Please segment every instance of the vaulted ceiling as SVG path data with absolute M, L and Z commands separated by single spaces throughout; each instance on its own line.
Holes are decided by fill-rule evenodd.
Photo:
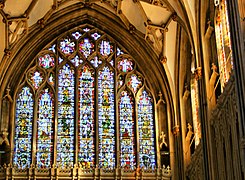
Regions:
M 170 82 L 174 80 L 175 61 L 176 57 L 176 50 L 177 22 L 180 22 L 186 26 L 187 31 L 195 29 L 195 9 L 196 5 L 195 0 L 118 0 L 20 0 L 0 0 L 0 12 L 4 20 L 0 24 L 0 62 L 4 55 L 4 48 L 5 50 L 5 55 L 11 48 L 23 35 L 28 34 L 28 30 L 35 24 L 38 23 L 45 26 L 45 24 L 52 15 L 54 13 L 76 3 L 94 3 L 105 8 L 119 17 L 128 29 L 133 26 L 140 33 L 141 33 L 146 42 L 151 44 L 159 56 L 159 61 L 161 57 L 167 59 L 167 64 L 165 68 L 168 74 L 169 74 Z M 190 34 L 195 35 L 195 30 Z

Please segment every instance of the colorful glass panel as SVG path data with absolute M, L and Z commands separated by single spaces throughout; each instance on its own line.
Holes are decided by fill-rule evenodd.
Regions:
M 115 127 L 114 100 L 114 73 L 106 66 L 103 70 L 99 71 L 98 84 L 98 105 L 99 111 L 98 109 L 99 119 L 99 166 L 102 168 L 114 168 L 115 166 Z
M 140 167 L 143 168 L 149 169 L 150 168 L 155 168 L 156 164 L 155 159 L 155 150 L 154 129 L 153 104 L 152 99 L 146 91 L 144 90 L 139 98 L 138 105 L 138 119 L 139 139 L 139 148 L 140 152 L 139 153 Z
M 124 83 L 124 79 L 123 75 L 119 75 L 117 85 L 119 90 L 120 86 L 121 88 Z
M 59 47 L 62 52 L 66 55 L 71 55 L 75 50 L 75 43 L 68 38 L 63 39 L 61 42 L 60 40 L 60 45 Z
M 61 166 L 62 167 L 72 166 L 73 165 L 74 157 L 74 93 L 75 85 L 74 70 L 67 64 L 62 67 L 64 68 L 59 70 L 58 83 L 58 122 L 57 143 L 57 164 Z
M 52 163 L 53 142 L 53 131 L 54 111 L 54 102 L 53 95 L 50 91 L 50 89 L 46 88 L 41 92 L 38 104 L 39 111 L 38 109 L 37 129 L 37 153 L 36 157 L 37 159 L 36 164 L 37 162 L 37 167 L 42 168 L 44 168 L 51 167 Z
M 90 61 L 93 65 L 93 66 L 97 68 L 102 62 L 96 55 L 95 57 L 90 60 Z
M 119 104 L 119 111 L 120 131 L 120 141 L 121 161 L 121 167 L 123 168 L 130 169 L 134 169 L 136 164 L 135 153 L 135 143 L 134 116 L 134 107 L 133 98 L 125 91 L 124 90 L 121 94 Z
M 17 167 L 21 168 L 25 168 L 30 166 L 31 160 L 31 149 L 32 131 L 33 111 L 33 96 L 31 92 L 29 87 L 23 87 L 18 97 L 16 105 L 16 114 L 15 135 L 15 140 L 14 138 L 15 145 L 13 162 Z
M 52 44 L 54 45 L 50 46 L 49 50 L 54 52 L 55 54 L 56 52 L 56 44 Z
M 84 38 L 79 45 L 79 46 L 80 53 L 81 51 L 86 58 L 91 55 L 94 51 L 94 45 L 89 38 Z
M 102 40 L 99 45 L 100 53 L 101 55 L 106 57 L 110 55 L 113 51 L 113 46 L 112 46 L 110 41 Z
M 88 66 L 84 66 L 79 72 L 79 85 L 78 91 L 79 89 L 79 133 L 78 137 L 79 147 L 78 160 L 82 168 L 90 168 L 94 167 L 95 159 L 94 161 L 95 155 L 94 140 L 94 117 L 95 119 L 94 112 L 94 71 Z
M 52 85 L 54 86 L 55 82 L 53 81 L 55 81 L 54 74 L 52 73 L 49 74 L 48 82 Z
M 55 64 L 55 60 L 54 57 L 49 54 L 45 54 L 44 56 L 40 56 L 39 59 L 39 66 L 40 66 L 46 69 L 52 68 Z
M 132 61 L 128 59 L 124 58 L 118 62 L 118 70 L 124 72 L 129 72 L 133 70 L 134 69 L 134 65 Z
M 84 28 L 83 31 L 85 32 L 89 32 L 90 30 L 90 28 Z
M 80 65 L 80 63 L 81 65 L 83 61 L 79 56 L 75 56 L 72 60 L 71 58 L 71 61 L 76 67 Z
M 82 35 L 79 31 L 75 31 L 77 32 L 72 33 L 72 35 L 75 39 L 79 39 Z
M 30 71 L 29 80 L 34 88 L 37 89 L 39 88 L 43 81 L 43 76 L 41 72 L 36 70 L 37 71 L 31 72 Z
M 142 85 L 142 78 L 139 76 L 135 74 L 133 74 L 129 77 L 128 82 L 128 86 L 132 89 L 134 93 L 136 93 Z
M 91 54 L 94 50 L 94 45 L 89 38 L 86 38 L 82 39 L 82 40 L 80 44 L 79 43 L 79 47 L 80 53 L 81 51 L 86 58 L 91 55 Z
M 117 56 L 119 56 L 125 53 L 121 50 L 121 49 L 117 47 Z
M 101 36 L 101 35 L 97 33 L 94 33 L 90 36 L 92 37 L 96 40 L 100 38 Z

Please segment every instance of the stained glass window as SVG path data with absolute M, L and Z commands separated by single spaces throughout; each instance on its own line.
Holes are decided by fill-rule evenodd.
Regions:
M 44 68 L 47 69 L 48 69 L 54 66 L 54 57 L 49 54 L 46 54 L 40 57 L 39 58 L 39 65 Z
M 217 4 L 216 11 L 216 18 L 215 29 L 216 39 L 217 51 L 219 68 L 220 78 L 221 88 L 222 92 L 224 86 L 228 81 L 229 80 L 231 71 L 233 67 L 232 53 L 230 35 L 230 31 L 228 19 L 227 7 L 226 2 L 225 0 L 221 0 L 219 4 Z
M 94 167 L 95 151 L 94 131 L 94 127 L 95 123 L 94 122 L 95 117 L 94 114 L 94 92 L 95 94 L 94 85 L 94 73 L 93 69 L 86 65 L 79 72 L 79 126 L 79 136 L 78 134 L 79 142 L 79 149 L 78 160 L 83 168 L 90 168 Z
M 38 132 L 37 133 L 37 166 L 41 168 L 47 167 L 51 167 L 52 162 L 53 142 L 53 131 L 54 111 L 54 101 L 53 94 L 50 90 L 49 88 L 45 88 L 41 93 L 39 99 L 38 108 L 39 108 L 38 112 L 37 127 Z
M 43 77 L 42 72 L 41 72 L 37 70 L 33 72 L 30 72 L 29 77 L 29 83 L 30 81 L 32 85 L 33 85 L 35 89 L 38 89 L 40 85 L 41 85 L 43 81 Z
M 74 70 L 67 64 L 62 67 L 59 71 L 58 93 L 58 122 L 57 143 L 57 164 L 65 167 L 74 165 L 73 164 L 74 158 L 74 116 L 75 118 L 74 109 L 74 94 L 75 84 Z
M 99 98 L 98 101 L 99 111 L 98 109 L 99 115 L 99 163 L 100 167 L 109 168 L 114 168 L 115 166 L 115 124 L 114 103 L 114 74 L 110 69 L 110 68 L 106 66 L 102 69 L 104 70 L 99 71 L 98 84 L 98 94 Z
M 140 163 L 140 167 L 148 169 L 149 168 L 155 168 L 155 156 L 156 156 L 155 152 L 154 127 L 153 106 L 153 101 L 152 99 L 147 92 L 147 91 L 144 90 L 140 96 L 139 98 L 138 107 L 138 111 L 139 141 L 140 152 L 139 155 Z
M 33 67 L 27 70 L 24 81 L 29 86 L 21 87 L 16 102 L 15 148 L 13 161 L 15 165 L 25 168 L 32 163 L 39 168 L 49 168 L 55 165 L 60 168 L 72 168 L 75 164 L 84 169 L 92 169 L 96 167 L 111 170 L 119 166 L 124 169 L 135 169 L 138 165 L 142 168 L 154 168 L 156 164 L 155 143 L 154 132 L 153 99 L 150 93 L 141 89 L 147 88 L 144 77 L 139 71 L 137 63 L 123 47 L 119 47 L 118 43 L 99 29 L 91 26 L 81 26 L 57 39 L 42 50 L 39 54 L 38 59 L 34 60 Z M 136 143 L 138 138 L 140 144 Z M 140 150 L 139 155 L 136 149 Z M 33 142 L 31 137 L 35 137 Z
M 29 167 L 31 163 L 31 154 L 32 148 L 31 144 L 32 140 L 32 131 L 33 111 L 33 95 L 29 87 L 23 87 L 20 93 L 19 94 L 16 105 L 16 110 L 15 133 L 15 137 L 14 142 L 15 140 L 14 158 L 13 161 L 15 165 L 22 168 Z
M 135 152 L 135 131 L 134 110 L 134 104 L 132 96 L 129 95 L 127 91 L 123 91 L 121 94 L 120 98 L 119 107 L 120 130 L 120 142 L 121 162 L 121 167 L 124 168 L 130 169 L 134 169 L 136 165 Z

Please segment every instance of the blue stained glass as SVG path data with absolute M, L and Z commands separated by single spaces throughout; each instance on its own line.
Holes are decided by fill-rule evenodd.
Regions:
M 114 100 L 114 73 L 107 66 L 102 69 L 104 70 L 99 71 L 98 84 L 98 103 L 99 111 L 98 109 L 99 119 L 99 166 L 102 168 L 108 168 L 110 169 L 115 167 L 115 129 L 114 131 L 115 127 Z
M 71 166 L 73 165 L 74 157 L 74 88 L 75 90 L 74 81 L 75 81 L 74 74 L 74 70 L 67 64 L 63 66 L 63 68 L 59 70 L 58 83 L 58 122 L 57 143 L 57 165 L 59 165 L 63 167 Z
M 93 66 L 97 68 L 102 62 L 96 55 L 92 60 L 89 61 L 93 64 Z
M 79 56 L 75 56 L 72 60 L 71 58 L 71 61 L 76 67 L 80 65 L 80 63 L 81 65 L 83 61 Z
M 75 31 L 77 32 L 72 33 L 72 35 L 75 39 L 79 39 L 82 35 L 79 31 Z
M 82 168 L 90 168 L 94 167 L 94 155 L 95 151 L 94 146 L 94 96 L 94 71 L 88 66 L 84 66 L 79 72 L 79 126 L 79 136 L 78 134 L 79 147 L 78 160 Z
M 156 164 L 155 159 L 155 150 L 154 133 L 154 129 L 153 104 L 152 99 L 146 91 L 144 90 L 139 98 L 138 107 L 138 118 L 139 138 L 140 151 L 139 153 L 140 167 L 143 168 L 149 169 L 150 168 L 155 168 Z
M 64 40 L 60 42 L 60 49 L 63 53 L 67 55 L 71 55 L 75 50 L 75 43 L 68 38 L 64 39 Z
M 123 91 L 121 94 L 119 104 L 119 110 L 120 130 L 120 141 L 121 161 L 121 167 L 123 168 L 130 169 L 134 169 L 136 164 L 135 153 L 135 146 L 134 117 L 134 105 L 132 96 L 131 96 L 126 92 L 128 91 Z
M 129 72 L 133 70 L 134 69 L 134 65 L 132 61 L 128 59 L 124 58 L 118 62 L 118 67 L 119 71 L 125 72 Z
M 100 44 L 99 43 L 100 53 L 101 55 L 106 57 L 110 55 L 113 51 L 113 46 L 112 46 L 110 41 L 102 40 Z
M 80 52 L 84 53 L 83 54 L 86 58 L 91 55 L 91 54 L 94 50 L 94 45 L 90 39 L 89 38 L 85 38 L 83 39 L 82 40 L 80 44 L 79 43 L 79 48 Z
M 29 80 L 34 88 L 37 89 L 39 88 L 43 81 L 43 76 L 41 72 L 37 70 L 35 72 L 31 72 L 29 76 Z
M 129 77 L 128 82 L 128 86 L 132 89 L 134 93 L 136 93 L 142 85 L 142 78 L 139 76 L 135 74 L 133 74 Z
M 101 36 L 101 35 L 97 33 L 94 33 L 90 36 L 92 37 L 96 40 L 100 38 Z
M 38 105 L 39 111 L 38 109 L 37 129 L 37 163 L 37 167 L 42 168 L 52 167 L 51 166 L 52 162 L 53 142 L 53 131 L 54 111 L 54 102 L 53 95 L 47 87 L 46 89 L 45 89 L 41 92 Z
M 16 109 L 16 114 L 15 135 L 15 140 L 14 138 L 15 146 L 14 153 L 13 164 L 20 168 L 25 168 L 30 166 L 31 160 L 31 147 L 32 131 L 33 111 L 33 96 L 31 92 L 29 87 L 23 87 L 21 91 L 17 100 Z

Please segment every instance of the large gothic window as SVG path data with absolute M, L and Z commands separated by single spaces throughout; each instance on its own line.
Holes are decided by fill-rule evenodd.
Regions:
M 231 45 L 230 31 L 228 18 L 228 14 L 227 9 L 226 0 L 221 0 L 216 2 L 216 16 L 215 27 L 216 41 L 217 49 L 218 61 L 220 77 L 221 89 L 222 92 L 224 87 L 224 86 L 228 81 L 230 77 L 230 74 L 232 70 L 233 66 L 232 54 Z
M 149 169 L 155 168 L 156 164 L 154 105 L 153 98 L 146 84 L 146 80 L 139 70 L 137 62 L 114 40 L 110 36 L 98 29 L 88 25 L 84 25 L 69 32 L 58 38 L 39 53 L 25 74 L 17 95 L 15 114 L 15 130 L 13 164 L 21 168 L 26 168 L 32 164 L 40 168 L 48 168 L 54 165 L 63 168 L 72 167 L 76 164 L 85 169 L 98 167 L 100 168 L 113 169 L 118 166 L 128 169 L 139 167 Z

